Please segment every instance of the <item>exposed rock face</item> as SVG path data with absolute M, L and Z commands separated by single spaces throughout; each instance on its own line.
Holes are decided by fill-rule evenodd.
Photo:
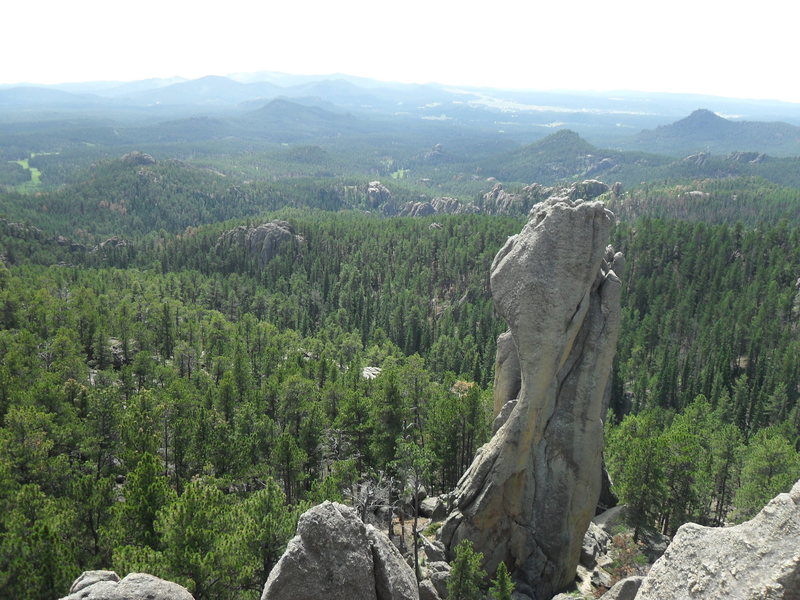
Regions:
M 430 151 L 426 152 L 423 156 L 423 161 L 430 163 L 440 163 L 445 156 L 444 150 L 442 145 L 437 143 L 432 147 Z
M 506 331 L 498 336 L 495 365 L 495 373 L 493 393 L 493 417 L 497 417 L 506 403 L 517 398 L 521 387 L 521 376 L 519 360 L 513 338 L 510 331 Z
M 288 243 L 300 244 L 304 241 L 302 236 L 298 235 L 290 223 L 282 220 L 275 220 L 255 226 L 239 226 L 222 234 L 218 240 L 217 246 L 227 247 L 233 245 L 244 246 L 248 253 L 256 257 L 260 268 L 265 266 L 278 252 L 281 247 Z
M 435 197 L 430 202 L 424 201 L 414 201 L 406 203 L 399 212 L 399 216 L 406 216 L 419 217 L 442 213 L 443 214 L 475 214 L 480 212 L 480 209 L 472 203 L 466 204 L 462 204 L 459 200 L 448 197 Z
M 700 167 L 704 165 L 709 159 L 709 154 L 704 152 L 699 153 L 695 154 L 685 157 L 682 161 L 683 163 L 693 165 Z
M 428 578 L 430 581 L 437 594 L 441 598 L 447 598 L 447 583 L 450 576 L 451 569 L 449 563 L 442 561 L 428 563 Z
M 491 191 L 483 195 L 483 201 L 484 211 L 490 214 L 501 214 L 506 215 L 515 214 L 519 214 L 523 212 L 524 199 L 520 196 L 506 191 L 501 183 L 495 183 Z
M 425 579 L 420 582 L 420 600 L 441 600 L 441 599 L 432 582 L 430 579 Z
M 300 517 L 296 535 L 289 543 L 285 552 L 270 574 L 263 591 L 262 600 L 316 600 L 323 598 L 330 600 L 419 600 L 414 573 L 385 535 L 371 527 L 364 525 L 353 509 L 340 504 L 327 501 L 308 510 Z
M 436 212 L 435 210 L 429 202 L 410 202 L 404 205 L 400 211 L 398 216 L 403 216 L 420 217 L 427 216 Z
M 445 504 L 439 496 L 428 496 L 420 502 L 419 509 L 420 514 L 425 517 L 430 518 L 435 521 L 439 521 L 446 517 L 446 511 Z
M 580 199 L 589 200 L 594 199 L 610 190 L 609 186 L 599 180 L 590 179 L 572 185 L 569 189 L 568 197 L 572 200 L 576 200 Z
M 93 252 L 99 251 L 126 247 L 130 245 L 128 241 L 122 238 L 116 237 L 118 236 L 114 236 L 103 241 L 98 245 L 93 248 Z
M 476 550 L 484 553 L 484 567 L 492 574 L 502 560 L 511 569 L 519 591 L 538 600 L 548 599 L 573 581 L 585 532 L 594 513 L 601 487 L 602 424 L 604 398 L 618 334 L 620 281 L 603 260 L 614 216 L 599 202 L 573 202 L 566 198 L 551 198 L 535 207 L 522 233 L 510 238 L 493 261 L 490 284 L 496 308 L 507 322 L 517 353 L 521 376 L 520 396 L 507 421 L 477 456 L 455 491 L 454 507 L 442 529 L 441 538 L 450 551 L 463 539 L 471 539 Z
M 431 200 L 431 205 L 437 213 L 453 214 L 474 213 L 480 212 L 478 207 L 471 203 L 465 205 L 456 199 L 451 197 L 436 197 Z
M 603 529 L 591 521 L 584 536 L 581 551 L 580 562 L 589 568 L 595 566 L 599 556 L 606 553 L 612 537 Z
M 753 152 L 732 152 L 726 156 L 726 160 L 734 162 L 755 164 L 762 162 L 767 159 L 767 155 L 763 153 Z
M 689 523 L 680 527 L 665 554 L 653 566 L 636 596 L 636 600 L 688 599 L 699 600 L 725 599 L 732 600 L 800 600 L 800 480 L 790 492 L 778 495 L 753 519 L 740 525 L 727 528 L 712 528 Z
M 155 164 L 156 160 L 151 155 L 137 151 L 133 151 L 122 156 L 121 161 L 127 165 L 136 166 L 142 166 Z
M 507 401 L 496 415 L 492 424 L 492 436 L 494 436 L 505 423 L 507 421 L 517 404 L 517 398 Z
M 193 600 L 192 595 L 184 587 L 148 574 L 140 573 L 132 573 L 120 580 L 116 573 L 109 571 L 87 571 L 77 578 L 70 588 L 70 594 L 61 600 Z
M 379 181 L 371 181 L 367 187 L 367 197 L 369 205 L 373 208 L 376 208 L 386 204 L 393 204 L 393 198 L 390 190 Z

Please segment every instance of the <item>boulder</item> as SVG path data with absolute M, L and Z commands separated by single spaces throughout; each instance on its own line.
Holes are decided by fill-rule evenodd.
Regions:
M 587 530 L 583 538 L 583 543 L 581 548 L 580 563 L 589 568 L 593 568 L 597 563 L 597 558 L 601 555 L 606 553 L 611 540 L 611 536 L 593 522 L 590 522 Z
M 439 496 L 428 496 L 420 502 L 419 509 L 420 515 L 431 519 L 437 521 L 444 519 L 446 516 L 446 508 L 444 503 Z
M 104 570 L 84 571 L 73 583 L 69 591 L 71 595 L 83 589 L 100 582 L 107 582 L 118 583 L 120 579 L 116 572 Z
M 736 526 L 724 528 L 705 527 L 691 523 L 681 526 L 663 556 L 653 565 L 636 596 L 636 600 L 688 599 L 707 600 L 724 598 L 728 600 L 800 600 L 800 480 L 790 492 L 778 495 L 753 519 Z
M 399 551 L 384 534 L 371 525 L 367 525 L 366 530 L 371 546 L 375 579 L 375 587 L 378 600 L 405 600 L 418 599 L 418 591 L 416 578 L 412 570 L 405 561 Z
M 462 539 L 471 539 L 476 551 L 483 553 L 485 570 L 492 575 L 502 560 L 511 569 L 518 591 L 538 600 L 548 600 L 574 580 L 585 532 L 595 511 L 601 488 L 604 401 L 619 330 L 620 281 L 604 259 L 614 217 L 600 202 L 577 202 L 557 197 L 538 204 L 521 233 L 510 238 L 494 259 L 489 281 L 497 312 L 506 320 L 520 366 L 519 400 L 504 424 L 478 454 L 455 491 L 454 506 L 439 535 L 450 553 Z
M 642 576 L 631 576 L 619 581 L 614 585 L 601 597 L 605 600 L 634 600 L 639 589 L 644 579 Z
M 116 573 L 109 571 L 89 571 L 81 574 L 71 586 L 69 595 L 61 600 L 193 600 L 192 596 L 185 587 L 148 574 L 140 573 L 132 573 L 120 580 Z
M 429 579 L 436 592 L 440 598 L 446 599 L 448 594 L 447 591 L 447 584 L 450 574 L 450 566 L 447 562 L 441 561 L 439 562 L 433 562 L 428 564 Z
M 435 588 L 431 580 L 425 579 L 420 582 L 419 587 L 419 594 L 420 600 L 442 600 Z
M 286 550 L 270 573 L 261 596 L 262 600 L 316 600 L 320 598 L 331 600 L 418 600 L 418 594 L 414 573 L 384 534 L 362 522 L 353 508 L 327 501 L 306 511 L 298 521 L 297 534 L 289 543 Z
M 419 539 L 420 541 L 421 549 L 425 556 L 428 563 L 447 561 L 447 555 L 446 550 L 441 542 L 437 540 L 430 542 L 424 535 L 420 535 Z

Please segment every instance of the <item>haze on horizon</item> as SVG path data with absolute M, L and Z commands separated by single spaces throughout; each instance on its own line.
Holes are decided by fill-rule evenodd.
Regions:
M 500 0 L 478 10 L 451 0 L 436 2 L 409 0 L 401 6 L 382 7 L 365 0 L 343 0 L 337 3 L 306 1 L 259 6 L 246 0 L 231 0 L 223 5 L 203 6 L 183 0 L 168 2 L 145 0 L 126 6 L 97 0 L 77 0 L 72 3 L 42 0 L 34 6 L 17 2 L 5 7 L 7 28 L 0 40 L 0 84 L 114 81 L 176 77 L 192 79 L 205 76 L 265 71 L 312 75 L 345 74 L 389 81 L 537 90 L 622 90 L 683 93 L 800 102 L 800 83 L 787 68 L 794 55 L 794 20 L 785 15 L 785 4 L 770 0 L 740 8 L 714 0 L 704 3 L 680 0 L 656 8 L 633 0 L 616 0 L 600 5 L 583 0 L 544 6 L 520 6 L 512 0 Z

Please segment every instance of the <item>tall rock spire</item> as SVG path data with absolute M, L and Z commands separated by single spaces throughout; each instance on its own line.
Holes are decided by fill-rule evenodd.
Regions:
M 583 535 L 594 512 L 601 487 L 604 400 L 619 330 L 620 282 L 609 264 L 616 256 L 606 248 L 615 217 L 598 202 L 574 202 L 566 198 L 552 198 L 534 207 L 522 232 L 510 238 L 493 261 L 490 284 L 496 308 L 510 327 L 498 350 L 499 389 L 494 401 L 496 414 L 508 395 L 518 393 L 515 378 L 519 378 L 518 401 L 491 441 L 479 453 L 457 487 L 452 511 L 441 531 L 441 541 L 451 550 L 463 539 L 471 539 L 476 550 L 483 552 L 486 570 L 493 572 L 502 560 L 513 573 L 519 591 L 537 600 L 546 600 L 574 580 Z

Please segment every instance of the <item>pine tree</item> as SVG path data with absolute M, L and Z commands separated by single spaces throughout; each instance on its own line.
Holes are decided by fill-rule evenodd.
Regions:
M 511 600 L 513 591 L 515 587 L 508 570 L 504 562 L 501 562 L 497 568 L 496 575 L 488 592 L 493 600 Z
M 448 595 L 448 600 L 482 600 L 483 596 L 481 586 L 487 575 L 481 566 L 484 554 L 475 552 L 471 541 L 465 539 L 456 546 L 455 555 L 447 585 Z

